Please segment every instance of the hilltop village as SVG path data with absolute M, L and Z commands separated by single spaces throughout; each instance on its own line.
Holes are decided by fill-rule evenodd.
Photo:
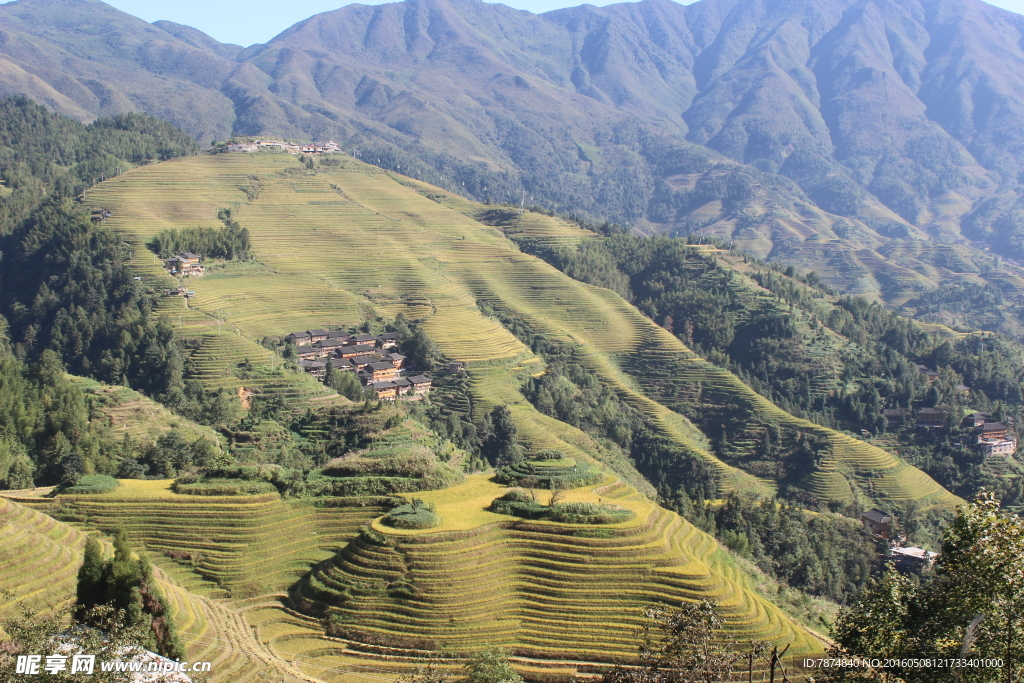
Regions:
M 332 140 L 328 140 L 325 144 L 304 144 L 294 143 L 278 140 L 261 140 L 238 142 L 230 142 L 222 148 L 228 152 L 255 152 L 264 149 L 281 149 L 292 154 L 320 154 L 341 151 L 340 146 Z
M 406 356 L 399 353 L 397 333 L 389 332 L 376 335 L 338 330 L 313 329 L 287 334 L 284 339 L 285 343 L 295 345 L 295 357 L 300 368 L 321 381 L 325 379 L 329 364 L 334 370 L 355 373 L 363 385 L 372 389 L 377 398 L 383 400 L 419 400 L 428 395 L 432 387 L 432 378 L 422 374 L 406 375 Z

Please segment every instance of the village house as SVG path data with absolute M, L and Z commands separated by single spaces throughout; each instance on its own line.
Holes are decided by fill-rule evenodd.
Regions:
M 917 418 L 916 423 L 918 428 L 925 429 L 941 429 L 945 427 L 946 423 L 946 412 L 940 408 L 923 407 L 917 410 Z
M 346 340 L 352 336 L 351 333 L 344 330 L 333 330 L 328 332 L 328 339 L 339 339 Z
M 339 357 L 348 359 L 367 354 L 359 349 L 354 346 L 342 346 L 335 350 L 335 355 Z
M 961 427 L 973 429 L 981 426 L 988 422 L 994 422 L 993 418 L 991 414 L 980 412 L 972 412 L 965 417 L 961 424 Z
M 432 384 L 432 379 L 424 375 L 419 375 L 409 378 L 413 385 L 413 393 L 417 396 L 423 397 L 430 391 Z
M 367 375 L 368 379 L 373 382 L 384 381 L 393 381 L 398 373 L 398 369 L 391 362 L 382 362 L 369 363 L 363 368 L 363 372 Z
M 890 557 L 894 563 L 894 568 L 902 573 L 910 573 L 932 569 L 939 554 L 915 547 L 898 547 L 890 549 Z
M 321 356 L 321 350 L 310 345 L 304 345 L 296 347 L 296 357 L 302 360 L 313 360 Z
M 986 422 L 975 429 L 974 434 L 980 439 L 995 439 L 1006 438 L 1008 433 L 1008 427 L 1000 422 Z
M 1017 440 L 1014 436 L 1009 438 L 982 440 L 978 440 L 978 448 L 986 457 L 993 456 L 998 456 L 1011 457 L 1016 453 L 1018 444 Z
M 884 409 L 883 414 L 889 427 L 893 427 L 902 425 L 908 416 L 908 414 L 906 410 L 902 408 L 897 408 L 893 409 Z
M 358 356 L 350 359 L 350 361 L 357 371 L 361 371 L 367 366 L 378 361 L 378 357 L 370 355 L 372 356 Z
M 940 376 L 938 372 L 930 369 L 924 365 L 917 365 L 917 369 L 920 375 L 925 378 L 928 382 L 930 384 L 937 380 Z
M 293 332 L 287 335 L 284 339 L 285 342 L 297 345 L 307 345 L 313 343 L 308 332 L 303 331 L 301 332 Z
M 204 274 L 204 267 L 201 265 L 199 256 L 190 252 L 184 252 L 165 260 L 165 265 L 169 273 L 176 276 L 193 275 L 198 276 Z
M 397 392 L 399 396 L 404 396 L 413 392 L 413 384 L 408 378 L 402 377 L 398 377 L 392 381 L 397 388 Z
M 383 356 L 382 360 L 390 362 L 394 364 L 398 369 L 402 369 L 404 367 L 406 356 L 398 353 L 392 353 Z
M 326 375 L 327 362 L 323 360 L 315 360 L 313 361 L 305 361 L 309 363 L 307 367 L 305 368 L 308 373 L 318 379 L 323 380 Z
M 397 347 L 397 333 L 392 332 L 388 333 L 383 333 L 377 337 L 377 345 L 382 349 L 391 349 Z
M 374 348 L 376 348 L 376 337 L 370 334 L 357 334 L 352 337 L 351 342 L 356 345 L 370 345 Z
M 398 387 L 394 382 L 388 381 L 381 381 L 379 382 L 373 382 L 368 386 L 371 386 L 375 392 L 378 399 L 393 400 L 397 397 Z
M 333 353 L 335 349 L 339 349 L 345 346 L 346 340 L 340 339 L 332 339 L 328 338 L 317 342 L 313 345 L 321 349 L 327 353 Z
M 973 433 L 976 439 L 975 444 L 978 450 L 986 456 L 1012 456 L 1016 453 L 1018 444 L 1016 436 L 1010 434 L 1007 426 L 998 422 L 986 422 L 974 428 Z
M 314 330 L 307 330 L 307 332 L 310 336 L 310 342 L 315 343 L 321 341 L 326 340 L 328 335 L 328 331 L 323 329 L 316 329 Z
M 892 531 L 892 519 L 889 514 L 876 508 L 865 512 L 861 516 L 861 520 L 865 528 L 871 532 L 874 536 L 886 539 L 890 538 Z

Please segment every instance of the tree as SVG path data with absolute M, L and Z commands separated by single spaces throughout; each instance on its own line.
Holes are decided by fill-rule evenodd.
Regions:
M 641 630 L 642 638 L 640 648 L 641 664 L 654 674 L 661 673 L 657 678 L 672 681 L 697 681 L 708 683 L 729 680 L 735 668 L 744 657 L 731 641 L 722 639 L 724 622 L 716 602 L 709 600 L 702 600 L 695 603 L 684 603 L 677 609 L 670 609 L 663 605 L 650 605 L 643 612 L 648 621 Z
M 114 557 L 104 563 L 100 543 L 92 537 L 87 542 L 83 564 L 79 570 L 75 614 L 77 621 L 103 629 L 108 615 L 116 615 L 117 621 L 127 627 L 141 627 L 142 642 L 146 647 L 170 658 L 183 657 L 185 653 L 169 615 L 166 604 L 156 585 L 149 562 L 143 557 L 133 557 L 127 533 L 123 528 L 118 528 L 114 538 Z
M 471 657 L 465 668 L 467 675 L 464 683 L 523 683 L 523 679 L 512 667 L 509 663 L 507 653 L 500 649 L 491 649 L 476 654 Z
M 485 454 L 495 467 L 501 467 L 513 464 L 521 460 L 523 456 L 522 447 L 518 445 L 518 429 L 507 406 L 503 404 L 494 407 L 488 415 L 488 422 L 490 434 L 485 444 Z
M 102 548 L 98 540 L 93 537 L 88 537 L 85 548 L 83 563 L 79 570 L 76 595 L 76 618 L 82 620 L 88 611 L 105 602 L 104 569 L 104 561 L 102 555 Z
M 960 658 L 1001 659 L 1004 667 L 954 670 L 899 668 L 886 672 L 836 671 L 831 680 L 903 680 L 909 683 L 958 680 L 982 683 L 1018 683 L 1024 674 L 1024 617 L 1021 613 L 1024 597 L 1024 520 L 1001 510 L 993 493 L 983 491 L 973 503 L 960 509 L 945 534 L 934 577 L 921 586 L 892 573 L 869 585 L 840 615 L 832 634 L 836 644 L 832 656 L 881 658 Z

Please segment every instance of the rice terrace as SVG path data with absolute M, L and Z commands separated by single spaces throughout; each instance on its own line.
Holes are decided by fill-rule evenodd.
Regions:
M 685 412 L 673 409 L 679 391 L 695 392 L 708 405 L 727 401 L 742 407 L 745 431 L 754 435 L 769 423 L 792 433 L 812 433 L 829 443 L 829 456 L 799 484 L 818 497 L 843 501 L 872 497 L 950 508 L 959 501 L 922 472 L 873 445 L 790 416 L 687 348 L 612 291 L 572 280 L 510 241 L 506 233 L 546 243 L 575 244 L 601 236 L 564 220 L 531 211 L 518 215 L 506 232 L 476 220 L 487 207 L 339 154 L 309 164 L 283 152 L 205 154 L 144 166 L 93 187 L 84 202 L 109 212 L 103 222 L 133 244 L 132 268 L 145 286 L 159 291 L 175 285 L 159 259 L 144 246 L 158 232 L 214 224 L 223 209 L 250 232 L 253 260 L 216 264 L 187 283 L 194 297 L 163 296 L 156 311 L 191 348 L 188 374 L 209 388 L 279 399 L 293 415 L 344 409 L 354 404 L 304 373 L 280 373 L 281 359 L 258 341 L 269 335 L 402 315 L 420 326 L 468 380 L 462 393 L 443 393 L 451 411 L 480 415 L 505 404 L 528 453 L 556 452 L 555 460 L 521 464 L 498 480 L 489 474 L 449 475 L 444 488 L 399 494 L 433 519 L 425 529 L 390 526 L 382 496 L 289 499 L 269 490 L 194 491 L 172 481 L 124 481 L 109 493 L 39 497 L 13 491 L 1 505 L 5 553 L 25 571 L 5 578 L 25 601 L 40 601 L 30 576 L 48 576 L 51 587 L 73 590 L 75 560 L 83 550 L 83 531 L 126 527 L 133 544 L 153 558 L 190 656 L 216 660 L 212 680 L 239 680 L 246 663 L 237 648 L 255 651 L 279 680 L 355 681 L 408 671 L 429 656 L 449 665 L 458 654 L 503 646 L 526 678 L 549 680 L 599 674 L 615 663 L 633 661 L 641 606 L 659 600 L 714 598 L 724 610 L 729 634 L 788 646 L 792 659 L 823 652 L 827 641 L 759 594 L 754 580 L 705 533 L 649 500 L 653 490 L 632 465 L 586 432 L 539 412 L 520 392 L 524 380 L 544 374 L 545 362 L 501 322 L 513 315 L 535 333 L 572 348 L 573 357 L 604 386 L 655 424 L 659 433 L 712 467 L 719 497 L 734 491 L 769 492 L 775 484 L 713 454 L 706 437 Z M 540 501 L 554 493 L 553 481 L 576 471 L 589 473 L 558 489 L 564 504 L 614 513 L 602 526 L 494 512 L 495 501 L 517 486 L 541 486 Z M 437 440 L 398 417 L 374 448 L 414 450 Z M 122 410 L 104 419 L 134 434 L 146 428 Z M 267 434 L 240 449 L 275 446 Z

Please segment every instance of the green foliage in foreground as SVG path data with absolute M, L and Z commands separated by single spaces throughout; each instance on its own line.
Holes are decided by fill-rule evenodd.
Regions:
M 69 651 L 60 653 L 68 656 L 68 670 L 56 675 L 42 675 L 45 681 L 77 681 L 86 679 L 95 683 L 132 683 L 136 677 L 132 672 L 104 672 L 97 664 L 92 675 L 70 674 L 70 663 L 74 654 L 95 655 L 96 662 L 124 660 L 126 651 L 139 651 L 147 644 L 147 631 L 142 625 L 128 623 L 123 612 L 119 612 L 108 606 L 99 606 L 79 615 L 89 623 L 96 624 L 99 628 L 77 629 L 72 633 L 68 626 L 75 608 L 71 606 L 53 611 L 39 611 L 28 608 L 22 603 L 20 615 L 2 623 L 6 637 L 0 637 L 0 671 L 14 673 L 18 655 L 44 655 L 55 654 L 53 643 L 55 639 L 73 644 Z M 0 589 L 0 598 L 13 602 L 17 597 Z
M 857 669 L 834 670 L 832 680 L 845 681 L 901 680 L 910 683 L 935 683 L 958 680 L 969 682 L 1014 683 L 1024 678 L 1024 578 L 1024 519 L 1001 510 L 993 495 L 984 491 L 974 503 L 962 508 L 946 532 L 942 550 L 933 575 L 918 583 L 892 571 L 875 581 L 841 613 L 831 634 L 836 643 L 832 656 L 889 659 L 939 658 L 1000 659 L 1003 666 L 960 669 L 897 666 L 884 671 Z
M 726 635 L 723 615 L 716 601 L 704 599 L 694 603 L 684 602 L 678 609 L 659 604 L 649 605 L 644 610 L 645 622 L 640 631 L 640 666 L 627 668 L 618 666 L 604 674 L 601 683 L 680 683 L 687 682 L 712 683 L 736 680 L 736 675 L 742 670 L 746 680 L 753 680 L 755 662 L 760 670 L 765 663 L 770 670 L 771 680 L 776 680 L 776 671 L 782 674 L 781 680 L 788 680 L 777 649 L 770 650 L 765 642 L 751 641 L 746 648 Z
M 80 622 L 102 627 L 102 623 L 91 622 L 91 615 L 98 606 L 107 606 L 122 615 L 127 626 L 142 626 L 145 632 L 144 646 L 169 658 L 183 658 L 186 652 L 180 641 L 164 600 L 153 577 L 151 567 L 145 558 L 133 559 L 126 532 L 120 528 L 114 540 L 114 558 L 103 561 L 101 544 L 94 538 L 89 538 L 86 545 L 83 563 L 78 573 L 76 617 Z

